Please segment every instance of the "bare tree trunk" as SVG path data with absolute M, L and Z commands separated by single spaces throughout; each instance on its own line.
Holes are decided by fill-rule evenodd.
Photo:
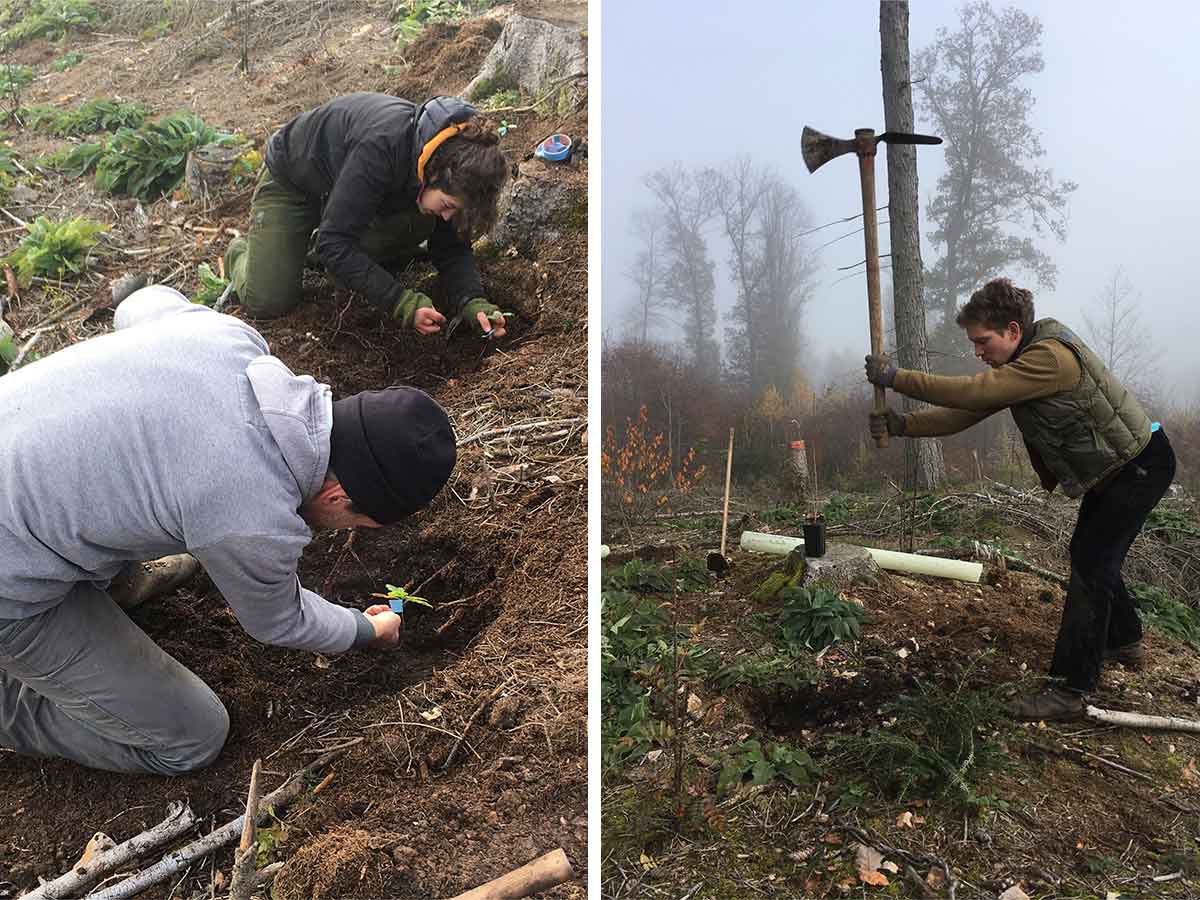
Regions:
M 887 157 L 894 316 L 899 366 L 929 372 L 923 289 L 923 275 L 918 226 L 918 181 L 915 146 L 887 143 Z M 913 132 L 913 114 L 908 39 L 908 0 L 880 0 L 881 61 L 885 125 L 888 131 Z M 916 455 L 917 485 L 923 489 L 933 488 L 945 479 L 945 471 L 941 445 L 935 438 L 912 439 Z M 903 407 L 908 412 L 919 405 L 910 398 L 904 398 Z

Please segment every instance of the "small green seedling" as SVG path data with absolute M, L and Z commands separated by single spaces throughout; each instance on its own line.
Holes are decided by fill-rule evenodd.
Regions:
M 405 589 L 386 583 L 387 594 L 372 593 L 372 597 L 388 600 L 392 610 L 402 616 L 405 603 L 416 603 L 432 609 L 432 604 L 425 599 L 408 593 Z

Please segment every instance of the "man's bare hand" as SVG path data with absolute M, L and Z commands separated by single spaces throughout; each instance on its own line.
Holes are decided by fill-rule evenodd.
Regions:
M 445 322 L 445 316 L 433 307 L 423 307 L 416 310 L 412 326 L 420 333 L 425 335 L 438 333 Z
M 384 648 L 394 647 L 398 644 L 400 632 L 403 624 L 403 618 L 390 610 L 389 606 L 380 604 L 371 606 L 364 611 L 375 631 L 375 638 L 369 642 L 369 646 Z

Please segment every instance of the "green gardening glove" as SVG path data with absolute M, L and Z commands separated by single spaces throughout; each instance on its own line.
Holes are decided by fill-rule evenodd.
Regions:
M 412 328 L 416 311 L 421 308 L 434 306 L 432 299 L 426 294 L 406 288 L 401 294 L 399 299 L 393 307 L 392 318 L 399 323 L 406 329 Z
M 478 313 L 484 313 L 489 321 L 492 329 L 503 330 L 505 326 L 505 317 L 498 307 L 483 298 L 476 298 L 471 300 L 463 307 L 461 315 L 462 321 L 471 327 L 473 333 L 478 336 L 483 336 L 486 332 L 479 319 Z

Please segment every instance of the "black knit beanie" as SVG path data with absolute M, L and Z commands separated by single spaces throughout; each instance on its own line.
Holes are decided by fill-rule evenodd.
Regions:
M 333 470 L 356 510 L 386 526 L 428 505 L 448 480 L 456 461 L 456 441 L 447 414 L 432 398 L 414 387 L 395 386 L 376 391 L 365 391 L 334 402 L 329 469 Z

